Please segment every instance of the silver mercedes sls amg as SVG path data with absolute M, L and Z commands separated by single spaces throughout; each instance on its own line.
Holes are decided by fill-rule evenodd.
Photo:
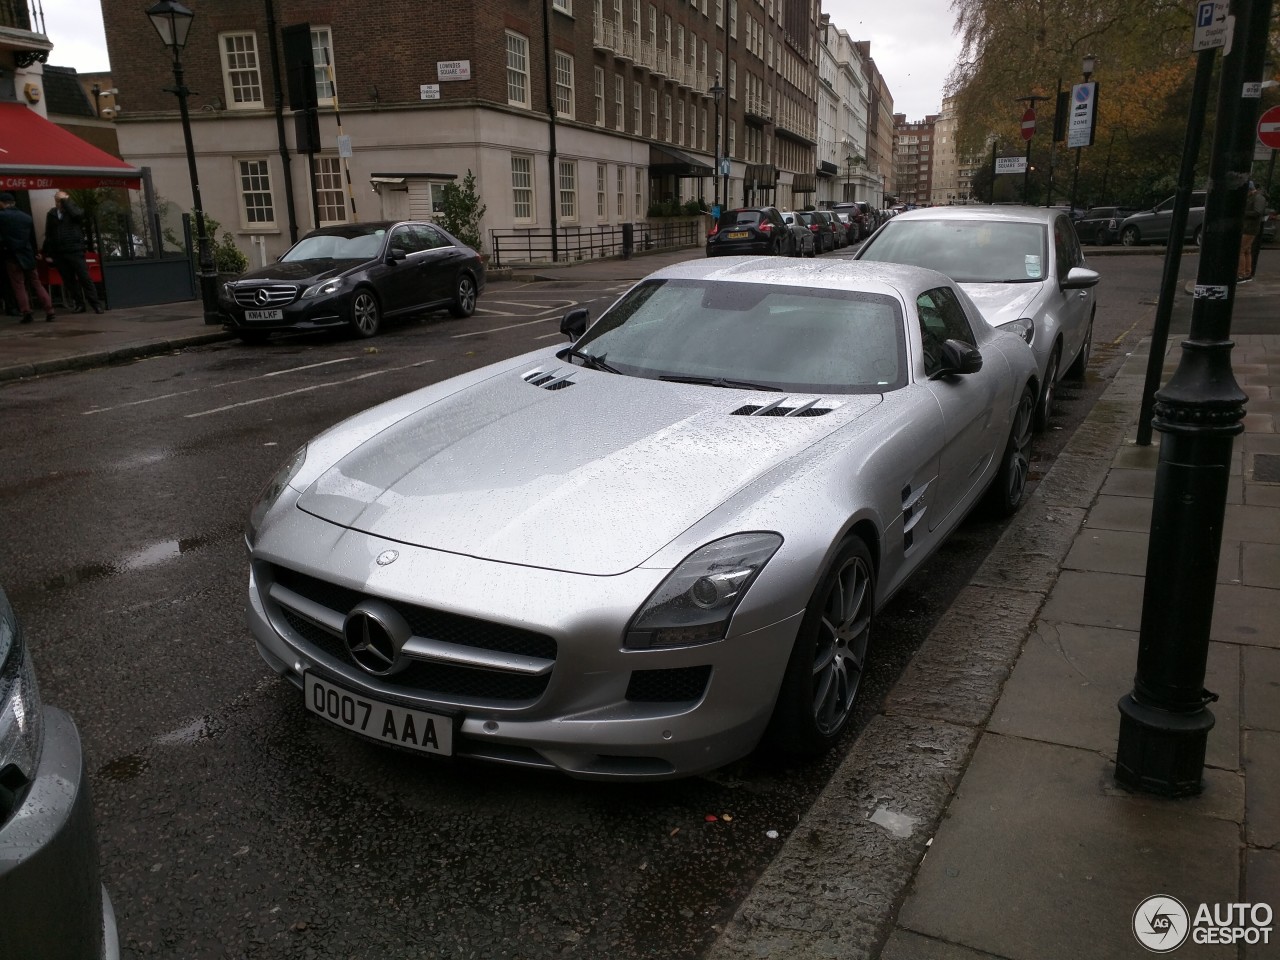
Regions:
M 957 284 L 933 270 L 895 264 L 751 257 L 692 261 L 658 271 L 635 285 L 592 324 L 582 309 L 561 319 L 571 344 L 541 349 L 409 393 L 338 424 L 299 449 L 269 482 L 249 516 L 249 623 L 262 657 L 302 691 L 301 706 L 345 730 L 409 750 L 553 769 L 594 779 L 663 779 L 705 772 L 748 754 L 760 743 L 794 756 L 817 755 L 837 741 L 855 706 L 876 612 L 976 504 L 1005 515 L 1017 508 L 1026 484 L 1038 379 L 1033 351 L 1017 333 L 991 328 Z

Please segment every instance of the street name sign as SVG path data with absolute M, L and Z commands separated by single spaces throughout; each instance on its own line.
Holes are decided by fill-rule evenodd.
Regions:
M 995 172 L 997 175 L 1004 174 L 1016 174 L 1026 172 L 1027 164 L 1026 156 L 1017 156 L 1015 157 L 996 157 Z
M 1228 0 L 1202 0 L 1196 4 L 1196 17 L 1192 48 L 1193 52 L 1224 47 L 1228 44 L 1230 22 L 1228 18 Z
M 437 76 L 439 81 L 465 81 L 471 79 L 471 60 L 443 61 L 437 61 Z

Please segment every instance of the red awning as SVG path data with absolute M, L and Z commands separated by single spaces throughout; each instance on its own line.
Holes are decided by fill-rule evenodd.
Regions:
M 139 189 L 141 171 L 64 130 L 20 103 L 0 101 L 0 190 L 61 189 L 82 189 L 106 186 Z

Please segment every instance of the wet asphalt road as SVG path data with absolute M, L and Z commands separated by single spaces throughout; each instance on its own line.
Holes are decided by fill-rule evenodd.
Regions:
M 45 699 L 71 711 L 81 729 L 94 791 L 103 862 L 126 957 L 504 958 L 527 957 L 695 958 L 701 955 L 822 786 L 836 760 L 791 770 L 755 756 L 707 777 L 641 787 L 578 783 L 553 775 L 403 754 L 360 741 L 306 713 L 297 690 L 271 677 L 242 625 L 247 567 L 240 533 L 248 507 L 266 478 L 293 448 L 332 422 L 414 387 L 559 340 L 555 320 L 569 305 L 591 304 L 595 316 L 613 292 L 561 282 L 528 288 L 494 284 L 481 304 L 492 312 L 463 322 L 439 315 L 404 325 L 367 344 L 332 338 L 300 338 L 259 348 L 222 344 L 119 366 L 0 386 L 0 511 L 6 531 L 0 577 L 28 630 Z M 1103 259 L 1094 363 L 1084 385 L 1064 384 L 1052 428 L 1038 443 L 1036 469 L 1041 476 L 1150 321 L 1161 261 L 1155 256 Z M 879 620 L 859 727 L 870 716 L 902 667 L 999 535 L 998 525 L 969 520 Z

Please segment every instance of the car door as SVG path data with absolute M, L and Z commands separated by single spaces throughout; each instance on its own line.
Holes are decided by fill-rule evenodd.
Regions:
M 414 258 L 419 249 L 419 241 L 412 224 L 402 223 L 394 226 L 389 235 L 386 250 L 388 260 L 387 267 L 378 286 L 378 293 L 381 299 L 384 314 L 391 314 L 407 310 L 418 302 L 418 288 L 421 282 L 420 275 L 417 271 L 420 262 Z M 391 261 L 391 255 L 394 250 L 404 250 L 404 258 Z
M 934 394 L 943 416 L 943 442 L 939 466 L 939 479 L 934 510 L 929 513 L 929 531 L 948 528 L 959 520 L 982 488 L 980 484 L 987 475 L 997 443 L 994 435 L 1003 425 L 1004 417 L 998 416 L 1000 379 L 1005 361 L 997 352 L 985 358 L 983 370 L 970 374 L 933 378 L 941 364 L 941 345 L 950 338 L 975 347 L 976 341 L 968 316 L 955 293 L 948 287 L 937 287 L 921 293 L 916 302 L 930 392 Z
M 421 278 L 417 304 L 421 306 L 440 303 L 454 296 L 454 286 L 458 268 L 466 255 L 432 225 L 425 222 L 412 225 L 422 250 L 417 256 L 419 260 L 418 268 Z
M 1154 208 L 1151 215 L 1140 226 L 1143 240 L 1166 241 L 1169 236 L 1175 198 L 1171 197 Z
M 1065 369 L 1076 356 L 1084 340 L 1094 304 L 1094 289 L 1064 290 L 1062 286 L 1071 268 L 1084 265 L 1084 257 L 1074 230 L 1065 215 L 1055 218 L 1053 227 L 1054 269 L 1058 285 L 1055 300 L 1062 340 L 1061 369 Z

